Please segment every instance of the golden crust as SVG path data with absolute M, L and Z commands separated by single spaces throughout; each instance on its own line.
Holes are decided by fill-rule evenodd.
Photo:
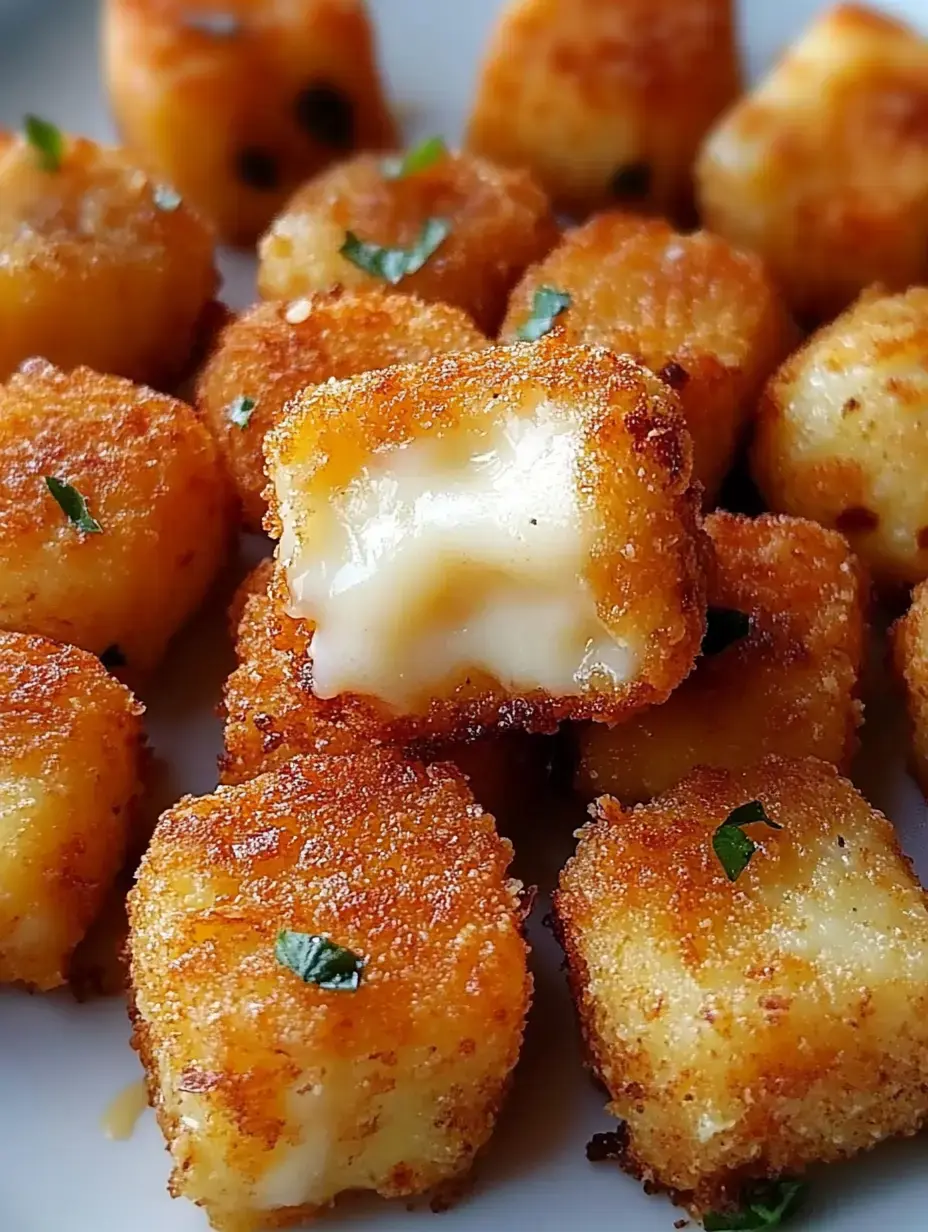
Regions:
M 854 1155 L 886 1137 L 916 1133 L 928 1120 L 928 900 L 902 854 L 892 828 L 833 768 L 812 759 L 793 762 L 773 757 L 741 772 L 701 769 L 649 806 L 626 811 L 607 797 L 598 802 L 596 820 L 582 831 L 577 854 L 563 872 L 555 905 L 591 1063 L 611 1093 L 610 1111 L 627 1123 L 624 1167 L 698 1213 L 735 1207 L 745 1180 L 801 1174 L 809 1165 Z M 729 883 L 712 847 L 712 833 L 734 807 L 758 798 L 782 831 L 755 824 L 747 831 L 759 849 L 735 884 Z
M 468 148 L 501 164 L 531 168 L 561 208 L 581 213 L 616 205 L 668 214 L 687 222 L 692 212 L 692 164 L 700 139 L 717 116 L 740 92 L 740 79 L 731 0 L 624 0 L 620 5 L 611 0 L 515 0 L 504 8 L 487 51 L 467 136 Z
M 915 588 L 909 610 L 893 625 L 890 636 L 894 668 L 905 694 L 910 731 L 910 760 L 911 768 L 924 794 L 928 797 L 928 580 Z
M 66 138 L 60 169 L 51 173 L 42 171 L 35 151 L 21 136 L 0 145 L 0 380 L 5 378 L 25 359 L 40 355 L 67 369 L 81 364 L 165 387 L 183 373 L 195 344 L 198 324 L 218 285 L 211 232 L 184 203 L 168 210 L 157 207 L 156 186 L 122 151 L 99 146 L 83 138 Z
M 303 180 L 355 149 L 376 149 L 395 144 L 396 136 L 379 81 L 370 22 L 362 0 L 302 0 L 296 5 L 264 0 L 224 0 L 220 10 L 198 10 L 185 0 L 107 0 L 104 11 L 104 67 L 111 104 L 127 145 L 189 198 L 230 243 L 252 243 Z M 210 31 L 210 17 L 219 32 Z
M 515 884 L 506 878 L 511 849 L 473 802 L 460 775 L 448 767 L 423 768 L 380 749 L 352 755 L 299 758 L 282 770 L 201 799 L 186 798 L 162 817 L 130 898 L 130 947 L 136 1043 L 146 1067 L 151 1095 L 175 1162 L 172 1190 L 206 1206 L 213 1226 L 226 1232 L 288 1224 L 333 1199 L 342 1188 L 363 1187 L 391 1196 L 415 1193 L 464 1171 L 489 1135 L 519 1049 L 531 991 Z M 275 939 L 282 928 L 327 936 L 364 958 L 361 984 L 355 993 L 331 992 L 303 982 L 274 958 Z
M 917 287 L 890 297 L 876 288 L 864 294 L 847 312 L 813 336 L 770 380 L 761 401 L 751 459 L 752 476 L 772 509 L 813 519 L 843 532 L 881 587 L 891 592 L 928 576 L 928 493 L 924 481 L 928 459 L 928 373 L 924 364 L 928 346 L 928 289 Z
M 169 638 L 201 602 L 221 562 L 229 532 L 229 502 L 214 443 L 187 405 L 122 379 L 79 368 L 68 375 L 35 360 L 0 388 L 0 627 L 42 634 L 100 653 L 118 646 L 132 674 L 146 672 L 160 657 Z M 70 522 L 45 486 L 46 475 L 75 486 L 104 532 L 85 535 Z
M 544 256 L 556 242 L 558 231 L 545 194 L 524 170 L 507 170 L 468 154 L 447 154 L 423 171 L 394 180 L 383 175 L 382 159 L 364 154 L 324 172 L 299 189 L 270 227 L 259 246 L 259 291 L 265 299 L 288 299 L 340 285 L 355 288 L 379 286 L 383 283 L 338 254 L 349 229 L 364 241 L 406 247 L 415 243 L 426 220 L 440 216 L 451 224 L 450 233 L 421 269 L 400 281 L 396 290 L 460 307 L 488 334 L 495 332 L 505 312 L 506 297 L 528 264 Z
M 41 638 L 6 632 L 0 634 L 0 869 L 0 984 L 18 980 L 44 990 L 64 983 L 72 953 L 97 914 L 118 871 L 129 842 L 135 799 L 139 791 L 143 735 L 140 717 L 143 710 L 126 687 L 110 676 L 94 655 Z
M 197 384 L 197 407 L 218 442 L 242 504 L 245 521 L 250 529 L 259 530 L 267 506 L 262 493 L 266 483 L 262 447 L 264 435 L 282 419 L 285 403 L 307 386 L 399 363 L 418 362 L 438 353 L 482 348 L 490 344 L 462 311 L 441 303 L 427 304 L 414 297 L 372 287 L 354 291 L 337 290 L 294 302 L 281 301 L 258 304 L 227 325 Z M 228 417 L 229 406 L 240 396 L 252 397 L 256 404 L 246 427 L 236 426 Z
M 713 503 L 764 383 L 798 339 L 797 332 L 760 260 L 705 232 L 681 235 L 665 222 L 608 212 L 567 233 L 561 243 L 544 260 L 529 269 L 513 292 L 500 338 L 515 341 L 520 327 L 531 317 L 535 290 L 546 285 L 570 294 L 570 307 L 555 319 L 559 338 L 568 344 L 598 344 L 631 356 L 665 379 L 678 393 L 685 420 L 694 440 L 694 475 L 705 487 L 707 503 Z
M 848 305 L 861 290 L 877 280 L 897 291 L 928 278 L 928 42 L 902 23 L 854 4 L 837 4 L 819 18 L 756 89 L 736 104 L 707 138 L 697 165 L 699 205 L 705 226 L 764 257 L 797 314 L 814 322 L 831 318 Z
M 396 715 L 374 702 L 392 736 L 399 744 L 418 739 L 470 739 L 489 727 L 550 731 L 564 718 L 590 718 L 611 722 L 664 699 L 691 669 L 705 626 L 704 537 L 698 525 L 698 490 L 690 486 L 691 448 L 673 392 L 644 369 L 599 347 L 566 348 L 552 340 L 437 358 L 422 364 L 370 373 L 307 391 L 290 404 L 287 419 L 264 439 L 269 474 L 286 469 L 295 474 L 306 508 L 294 513 L 297 538 L 313 504 L 344 485 L 364 459 L 379 450 L 398 447 L 427 433 L 470 422 L 518 408 L 534 393 L 579 411 L 583 436 L 578 487 L 595 529 L 586 577 L 605 628 L 642 646 L 637 673 L 631 680 L 612 689 L 555 697 L 539 689 L 523 696 L 508 695 L 496 681 L 476 673 L 456 683 L 447 696 L 431 699 L 425 713 Z M 266 526 L 276 538 L 282 531 L 274 493 Z
M 673 786 L 699 764 L 737 770 L 772 752 L 785 757 L 814 756 L 848 770 L 858 744 L 856 733 L 864 711 L 857 697 L 867 631 L 868 583 L 842 536 L 805 520 L 769 515 L 751 519 L 718 512 L 706 518 L 705 527 L 715 550 L 708 588 L 709 608 L 736 610 L 751 617 L 750 633 L 720 653 L 697 660 L 696 668 L 664 704 L 609 730 L 598 725 L 580 729 L 577 787 L 587 800 L 607 792 L 630 804 L 647 800 Z

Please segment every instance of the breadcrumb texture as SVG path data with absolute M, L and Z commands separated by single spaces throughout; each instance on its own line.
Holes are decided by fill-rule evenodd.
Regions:
M 502 168 L 472 155 L 449 153 L 418 173 L 391 179 L 384 175 L 383 160 L 367 153 L 331 168 L 297 190 L 259 244 L 258 288 L 264 299 L 290 299 L 339 285 L 355 289 L 383 283 L 339 254 L 349 230 L 365 242 L 408 248 L 415 244 L 426 221 L 435 217 L 447 220 L 451 229 L 446 238 L 418 271 L 404 277 L 397 287 L 426 301 L 452 304 L 468 313 L 484 333 L 495 333 L 504 315 L 508 293 L 529 264 L 542 258 L 556 243 L 559 233 L 546 195 L 525 170 Z
M 629 355 L 658 374 L 677 391 L 694 444 L 694 475 L 705 486 L 707 503 L 713 503 L 767 378 L 798 341 L 798 334 L 760 259 L 703 230 L 683 236 L 663 221 L 607 212 L 570 231 L 547 258 L 529 269 L 512 294 L 500 337 L 512 341 L 533 314 L 534 295 L 541 287 L 552 287 L 570 295 L 570 306 L 556 318 L 555 327 L 564 342 L 598 344 Z
M 45 635 L 99 653 L 117 647 L 131 674 L 146 672 L 160 659 L 169 638 L 201 602 L 223 558 L 230 528 L 230 502 L 212 438 L 187 405 L 129 381 L 80 368 L 66 374 L 41 361 L 32 361 L 0 388 L 0 628 Z M 86 534 L 71 523 L 45 485 L 47 475 L 72 485 L 84 498 L 103 533 Z
M 0 983 L 21 982 L 44 991 L 65 982 L 72 952 L 95 918 L 120 867 L 129 840 L 136 796 L 139 792 L 143 738 L 140 707 L 126 687 L 115 680 L 92 654 L 37 637 L 0 632 L 0 963 Z
M 607 792 L 628 804 L 646 801 L 676 784 L 698 764 L 737 770 L 772 752 L 786 757 L 814 756 L 849 770 L 864 709 L 856 697 L 865 649 L 869 584 L 841 535 L 804 520 L 767 514 L 753 519 L 715 512 L 704 523 L 716 553 L 709 577 L 709 608 L 741 612 L 750 618 L 749 633 L 717 654 L 700 657 L 695 670 L 664 704 L 609 730 L 595 724 L 580 729 L 577 787 L 587 800 Z
M 796 313 L 814 323 L 833 317 L 875 280 L 896 291 L 928 278 L 928 41 L 891 17 L 854 4 L 838 4 L 819 17 L 759 86 L 734 106 L 707 138 L 696 167 L 701 216 L 707 228 L 765 257 Z
M 911 768 L 924 794 L 928 797 L 928 581 L 915 587 L 908 612 L 891 628 L 891 639 L 894 667 L 905 693 L 910 729 L 910 756 Z
M 693 199 L 691 168 L 700 140 L 717 116 L 740 94 L 740 79 L 731 0 L 555 0 L 514 0 L 504 8 L 488 47 L 467 136 L 467 148 L 507 166 L 530 167 L 560 208 L 577 214 L 617 205 L 690 219 Z
M 104 69 L 110 101 L 125 141 L 143 159 L 186 195 L 230 243 L 252 243 L 302 180 L 356 149 L 376 149 L 395 144 L 395 129 L 381 89 L 370 22 L 362 0 L 225 0 L 217 7 L 180 0 L 107 0 L 104 11 Z
M 266 482 L 262 447 L 265 433 L 282 420 L 285 404 L 305 387 L 398 363 L 419 362 L 439 353 L 481 348 L 490 344 L 461 310 L 372 287 L 351 291 L 337 290 L 294 301 L 276 301 L 256 305 L 226 326 L 198 382 L 197 407 L 219 444 L 242 505 L 248 529 L 259 530 L 267 507 L 263 492 Z M 245 427 L 232 423 L 228 412 L 238 397 L 251 397 L 256 404 Z
M 531 991 L 515 884 L 506 877 L 512 849 L 474 802 L 460 775 L 449 767 L 424 767 L 374 749 L 354 756 L 316 756 L 202 799 L 186 798 L 162 817 L 130 898 L 130 946 L 136 1044 L 147 1070 L 150 1094 L 174 1161 L 172 1192 L 201 1204 L 220 1232 L 247 1232 L 299 1222 L 349 1189 L 368 1189 L 389 1197 L 414 1194 L 464 1173 L 490 1134 L 519 1049 Z M 281 928 L 328 937 L 364 959 L 358 991 L 329 991 L 303 980 L 275 958 L 275 941 Z
M 843 532 L 881 587 L 893 591 L 928 576 L 928 490 L 924 482 L 928 457 L 928 288 L 913 288 L 903 294 L 888 297 L 872 290 L 836 321 L 819 332 L 777 372 L 768 385 L 760 406 L 751 462 L 753 477 L 772 509 L 813 519 Z
M 394 740 L 469 739 L 489 728 L 553 731 L 564 718 L 588 718 L 611 722 L 664 699 L 691 668 L 705 628 L 704 535 L 698 525 L 698 490 L 691 486 L 691 446 L 673 392 L 640 366 L 601 348 L 565 348 L 555 340 L 436 358 L 426 363 L 370 373 L 305 392 L 291 403 L 286 420 L 266 438 L 265 448 L 271 480 L 285 474 L 292 494 L 290 516 L 298 545 L 311 541 L 313 508 L 341 489 L 374 453 L 397 449 L 426 434 L 479 425 L 509 414 L 520 415 L 541 401 L 578 417 L 582 436 L 576 480 L 582 508 L 594 530 L 583 582 L 595 598 L 598 616 L 612 637 L 640 647 L 635 674 L 623 682 L 590 681 L 584 691 L 558 697 L 539 689 L 518 696 L 507 693 L 497 681 L 476 671 L 459 680 L 418 713 L 397 713 L 375 702 Z M 274 491 L 267 526 L 274 538 L 282 532 Z
M 915 1134 L 928 1120 L 928 902 L 889 824 L 833 768 L 820 762 L 771 758 L 740 772 L 702 769 L 654 803 L 627 812 L 607 796 L 598 802 L 595 819 L 582 833 L 577 854 L 563 872 L 556 907 L 590 1062 L 611 1093 L 610 1111 L 628 1125 L 623 1167 L 699 1214 L 737 1207 L 741 1188 L 750 1179 L 800 1174 L 811 1164 L 849 1157 L 891 1136 Z M 733 808 L 757 798 L 782 831 L 755 824 L 745 830 L 759 848 L 735 884 L 729 883 L 712 847 L 712 834 Z
M 0 379 L 6 378 L 24 359 L 39 355 L 67 369 L 80 364 L 164 387 L 183 373 L 195 344 L 198 324 L 218 285 L 211 231 L 185 204 L 166 211 L 156 204 L 157 185 L 122 151 L 100 146 L 83 138 L 65 137 L 61 166 L 54 172 L 43 171 L 38 153 L 24 138 L 0 134 Z

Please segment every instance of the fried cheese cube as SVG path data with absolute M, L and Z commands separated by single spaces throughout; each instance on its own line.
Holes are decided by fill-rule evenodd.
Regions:
M 655 372 L 677 391 L 694 444 L 694 475 L 705 487 L 707 504 L 713 504 L 765 382 L 798 340 L 798 333 L 760 260 L 703 231 L 683 235 L 663 221 L 608 212 L 567 233 L 561 243 L 543 260 L 529 269 L 513 292 L 500 338 L 514 341 L 530 328 L 547 287 L 567 297 L 566 305 L 551 322 L 563 342 L 596 344 L 629 354 Z
M 0 389 L 0 628 L 44 635 L 104 655 L 109 666 L 124 668 L 135 678 L 154 667 L 171 636 L 202 601 L 223 559 L 230 532 L 230 503 L 215 444 L 190 406 L 123 379 L 80 368 L 66 374 L 39 360 L 29 362 Z
M 835 317 L 869 284 L 879 281 L 894 291 L 928 279 L 928 143 L 925 139 L 925 116 L 928 105 L 928 41 L 894 18 L 856 4 L 838 4 L 820 16 L 759 86 L 734 106 L 707 137 L 697 164 L 698 199 L 704 225 L 736 244 L 762 255 L 800 319 L 814 324 Z
M 910 756 L 911 768 L 924 794 L 928 797 L 928 581 L 919 584 L 914 590 L 910 607 L 904 616 L 892 627 L 891 640 L 895 670 L 905 694 L 910 730 Z
M 928 1122 L 928 899 L 901 850 L 892 827 L 834 768 L 813 759 L 793 761 L 772 757 L 739 772 L 702 768 L 657 801 L 628 811 L 604 796 L 561 878 L 555 906 L 590 1062 L 611 1095 L 610 1112 L 623 1120 L 621 1162 L 626 1169 L 699 1215 L 732 1211 L 812 1165 L 853 1156 L 888 1137 L 914 1134 Z M 732 853 L 747 848 L 747 862 L 739 872 Z M 761 810 L 779 829 L 754 821 Z
M 824 327 L 771 378 L 761 402 L 751 460 L 752 475 L 771 509 L 812 519 L 843 532 L 880 587 L 891 591 L 928 577 L 928 489 L 924 481 L 928 459 L 928 375 L 925 340 L 928 329 L 928 288 L 913 288 L 902 295 L 884 296 L 875 291 L 866 294 L 834 323 Z
M 665 214 L 688 222 L 693 208 L 692 164 L 702 137 L 716 118 L 741 92 L 732 0 L 513 0 L 503 9 L 487 51 L 467 134 L 468 149 L 504 165 L 530 168 L 561 209 L 577 214 L 614 206 Z
M 69 137 L 33 118 L 33 141 L 21 136 L 0 141 L 0 381 L 26 359 L 39 355 L 65 368 L 83 365 L 165 387 L 184 372 L 196 342 L 198 325 L 218 286 L 212 234 L 196 214 L 131 161 L 124 151 L 100 146 L 84 138 Z
M 489 342 L 462 311 L 441 303 L 428 304 L 412 296 L 402 295 L 373 287 L 352 291 L 337 290 L 294 301 L 260 303 L 226 326 L 198 382 L 197 407 L 218 443 L 240 499 L 247 527 L 258 531 L 267 508 L 263 493 L 266 482 L 262 445 L 265 434 L 282 419 L 285 403 L 307 386 L 398 363 L 418 362 L 438 353 L 486 347 Z
M 64 983 L 72 954 L 100 910 L 128 847 L 135 800 L 139 792 L 143 741 L 140 707 L 127 688 L 112 677 L 95 656 L 74 647 L 19 633 L 0 632 L 0 975 L 0 983 L 21 982 L 42 991 Z
M 863 707 L 856 695 L 866 647 L 868 582 L 842 536 L 808 521 L 772 515 L 749 518 L 718 512 L 706 518 L 705 527 L 715 550 L 715 562 L 708 579 L 708 634 L 695 669 L 664 704 L 611 729 L 591 724 L 578 730 L 579 757 L 576 787 L 587 800 L 608 792 L 627 804 L 649 800 L 679 782 L 698 764 L 738 770 L 771 752 L 786 757 L 814 756 L 848 770 L 856 748 Z
M 506 877 L 512 852 L 454 769 L 419 765 L 383 750 L 369 749 L 351 756 L 317 755 L 202 799 L 186 798 L 162 816 L 130 897 L 130 949 L 136 1044 L 148 1074 L 149 1091 L 174 1161 L 172 1192 L 201 1204 L 219 1232 L 243 1232 L 295 1223 L 330 1204 L 344 1190 L 372 1190 L 389 1197 L 412 1195 L 462 1175 L 490 1136 L 520 1045 L 531 992 L 517 884 Z
M 703 535 L 696 522 L 697 491 L 690 485 L 691 449 L 673 393 L 644 369 L 601 348 L 564 348 L 555 341 L 466 353 L 368 374 L 303 392 L 265 442 L 273 498 L 269 521 L 290 593 L 289 614 L 312 623 L 312 688 L 323 699 L 355 694 L 372 699 L 398 740 L 471 738 L 485 728 L 551 731 L 568 716 L 612 722 L 665 697 L 690 670 L 704 631 Z
M 187 197 L 229 243 L 252 243 L 304 179 L 355 150 L 383 148 L 395 143 L 395 132 L 379 79 L 370 22 L 362 0 L 306 0 L 270 5 L 258 0 L 223 0 L 219 8 L 186 0 L 107 0 L 104 10 L 104 69 L 109 97 L 124 139 L 136 154 Z
M 495 333 L 505 312 L 506 298 L 526 267 L 546 254 L 557 240 L 558 230 L 546 195 L 526 171 L 505 169 L 469 154 L 445 151 L 420 170 L 398 176 L 391 168 L 396 162 L 365 153 L 325 171 L 299 189 L 276 218 L 259 244 L 258 288 L 264 299 L 292 299 L 337 286 L 363 288 L 388 284 L 430 302 L 444 302 L 466 311 L 486 334 Z

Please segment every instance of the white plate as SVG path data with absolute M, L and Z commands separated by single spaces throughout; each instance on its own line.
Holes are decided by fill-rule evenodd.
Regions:
M 118 1000 L 76 1006 L 66 995 L 38 997 L 8 991 L 0 996 L 0 1232 L 204 1232 L 207 1220 L 192 1205 L 171 1201 L 164 1190 L 170 1165 L 151 1113 L 146 1113 L 131 1141 L 113 1144 L 100 1131 L 100 1115 L 111 1097 L 140 1073 L 129 1047 L 124 1007 Z M 410 1214 L 405 1205 L 369 1200 L 345 1203 L 324 1224 L 343 1230 L 389 1232 L 434 1226 L 444 1232 L 496 1232 L 504 1228 L 588 1232 L 668 1232 L 681 1213 L 662 1199 L 650 1198 L 612 1166 L 587 1164 L 583 1146 L 593 1133 L 610 1127 L 599 1094 L 582 1070 L 558 951 L 540 924 L 543 905 L 532 920 L 537 999 L 512 1096 L 468 1197 L 436 1223 L 426 1208 Z M 500 0 L 373 0 L 391 92 L 411 136 L 460 133 L 472 91 L 479 52 Z M 0 126 L 17 126 L 24 111 L 39 112 L 71 129 L 104 138 L 110 131 L 96 65 L 96 0 L 24 1 L 32 10 L 26 26 L 0 31 Z M 154 747 L 170 766 L 170 792 L 211 790 L 220 733 L 212 711 L 232 653 L 215 635 L 219 613 L 206 614 L 175 646 L 148 706 Z M 827 1232 L 917 1232 L 928 1230 L 928 1173 L 925 1138 L 887 1146 L 852 1164 L 828 1170 L 816 1180 L 806 1214 L 795 1226 Z M 869 796 L 899 824 L 904 843 L 928 878 L 928 823 L 921 798 L 903 772 L 899 719 L 870 706 L 866 735 L 868 748 L 856 777 Z M 820 5 L 811 0 L 745 0 L 742 6 L 750 66 L 755 73 L 798 32 Z M 521 843 L 518 873 L 548 886 L 571 847 L 569 828 Z M 242 306 L 252 298 L 251 262 L 239 257 L 224 261 L 229 301 Z M 928 27 L 928 0 L 899 1 L 883 5 Z

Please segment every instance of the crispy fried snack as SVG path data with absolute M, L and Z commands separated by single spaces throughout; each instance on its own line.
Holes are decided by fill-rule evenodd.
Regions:
M 910 729 L 910 752 L 911 768 L 924 794 L 928 797 L 928 581 L 919 584 L 914 590 L 911 604 L 907 612 L 891 629 L 891 641 L 895 671 L 905 693 Z

